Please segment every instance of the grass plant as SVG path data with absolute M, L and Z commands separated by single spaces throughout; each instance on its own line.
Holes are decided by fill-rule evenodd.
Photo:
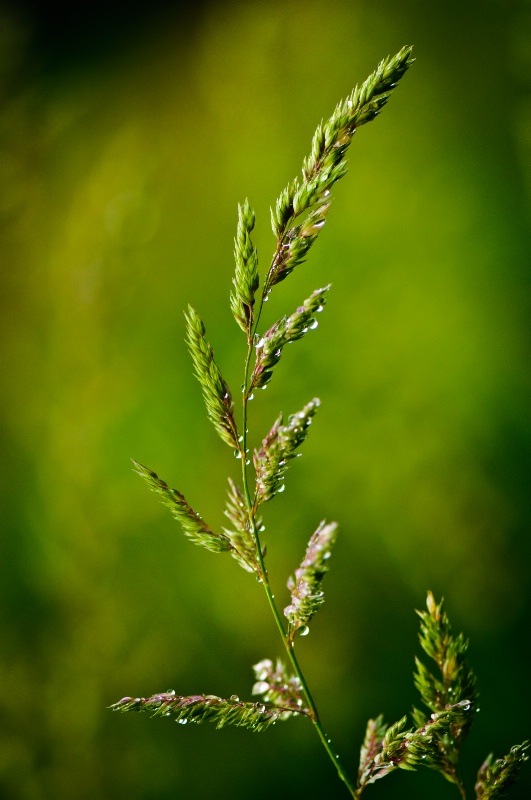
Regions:
M 281 317 L 266 331 L 260 329 L 262 310 L 272 293 L 306 258 L 324 225 L 332 202 L 331 188 L 347 171 L 346 154 L 356 130 L 379 115 L 399 81 L 413 62 L 410 47 L 405 47 L 393 57 L 384 59 L 368 79 L 337 105 L 331 117 L 318 125 L 301 173 L 281 193 L 270 215 L 276 242 L 270 265 L 260 281 L 257 250 L 251 239 L 256 217 L 247 200 L 240 206 L 234 247 L 235 269 L 229 307 L 245 339 L 241 409 L 237 415 L 234 397 L 218 366 L 201 317 L 191 305 L 185 314 L 187 343 L 209 418 L 224 443 L 230 447 L 240 464 L 240 479 L 229 477 L 225 512 L 228 522 L 225 529 L 213 530 L 179 491 L 173 489 L 152 470 L 134 461 L 135 470 L 171 510 L 189 540 L 213 552 L 227 552 L 261 583 L 283 646 L 284 658 L 265 658 L 254 666 L 253 700 L 243 701 L 235 695 L 225 698 L 205 694 L 184 696 L 168 691 L 148 697 L 124 697 L 111 707 L 119 712 L 148 711 L 154 716 L 174 717 L 180 724 L 211 721 L 219 728 L 235 724 L 259 733 L 279 721 L 302 717 L 312 724 L 350 797 L 358 799 L 369 785 L 398 769 L 414 770 L 423 765 L 437 771 L 453 784 L 463 799 L 468 797 L 459 770 L 460 749 L 478 711 L 476 678 L 466 659 L 468 643 L 462 634 L 454 635 L 442 604 L 428 592 L 426 610 L 420 611 L 420 646 L 436 667 L 433 671 L 417 658 L 414 680 L 424 707 L 388 726 L 382 716 L 368 721 L 357 772 L 345 767 L 324 728 L 297 654 L 297 640 L 308 632 L 312 619 L 324 602 L 323 583 L 337 536 L 337 523 L 320 521 L 310 539 L 299 567 L 288 580 L 289 601 L 281 611 L 271 590 L 263 538 L 263 506 L 284 490 L 286 472 L 307 437 L 320 403 L 316 397 L 286 419 L 281 412 L 251 456 L 248 446 L 248 404 L 257 390 L 265 388 L 272 379 L 286 345 L 302 338 L 317 327 L 317 317 L 324 309 L 330 285 L 316 290 L 289 315 Z M 490 754 L 479 770 L 475 790 L 476 800 L 493 800 L 504 796 L 527 758 L 528 745 L 526 741 L 495 762 Z

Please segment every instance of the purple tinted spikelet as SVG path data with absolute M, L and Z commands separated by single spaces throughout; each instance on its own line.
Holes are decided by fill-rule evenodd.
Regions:
M 288 317 L 283 317 L 274 324 L 258 341 L 256 345 L 256 360 L 250 384 L 250 391 L 256 388 L 265 388 L 272 376 L 273 369 L 279 361 L 285 345 L 302 338 L 308 331 L 317 327 L 317 321 L 314 315 L 323 310 L 330 285 L 316 290 Z
M 181 724 L 192 723 L 200 724 L 207 721 L 215 723 L 217 729 L 230 726 L 244 727 L 256 732 L 262 731 L 283 718 L 286 709 L 271 704 L 242 702 L 236 695 L 226 699 L 213 695 L 178 696 L 173 691 L 154 695 L 148 698 L 138 698 L 125 697 L 110 707 L 114 710 L 122 712 L 134 711 L 141 712 L 149 712 L 154 716 L 163 716 L 172 717 Z M 296 710 L 289 710 L 291 715 Z
M 460 786 L 456 776 L 451 777 L 444 771 L 441 756 L 441 743 L 446 741 L 455 725 L 462 724 L 472 712 L 470 703 L 462 702 L 446 708 L 440 712 L 431 716 L 421 728 L 406 728 L 407 720 L 406 715 L 391 726 L 386 726 L 381 715 L 375 720 L 369 720 L 364 742 L 361 749 L 358 777 L 358 798 L 366 786 L 373 783 L 396 769 L 415 770 L 420 766 L 426 766 L 442 772 L 451 781 Z
M 262 695 L 264 701 L 286 709 L 281 718 L 286 720 L 293 712 L 304 713 L 308 711 L 305 702 L 300 681 L 296 675 L 289 675 L 284 664 L 278 658 L 275 667 L 270 659 L 265 659 L 253 666 L 256 680 L 252 690 L 252 695 Z
M 328 569 L 328 561 L 336 538 L 337 524 L 322 521 L 318 528 L 310 538 L 304 559 L 294 576 L 289 579 L 288 586 L 291 592 L 291 603 L 283 611 L 289 622 L 289 636 L 292 641 L 296 630 L 305 629 L 312 617 L 324 602 L 324 594 L 321 587 L 322 580 Z
M 494 761 L 491 753 L 480 768 L 477 777 L 475 788 L 477 800 L 497 800 L 506 796 L 507 791 L 517 780 L 521 767 L 529 758 L 530 743 L 526 741 L 519 745 L 513 746 L 507 755 Z
M 267 435 L 263 440 L 260 449 L 255 451 L 253 460 L 256 473 L 256 493 L 255 502 L 256 506 L 271 499 L 284 488 L 284 481 L 285 473 L 290 461 L 298 455 L 296 451 L 307 437 L 309 427 L 320 403 L 319 399 L 315 398 L 300 411 L 290 416 L 287 425 L 282 425 L 283 417 L 280 415 Z

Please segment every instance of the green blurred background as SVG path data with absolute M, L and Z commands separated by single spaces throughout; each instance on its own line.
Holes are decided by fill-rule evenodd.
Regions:
M 382 711 L 393 722 L 417 701 L 411 678 L 418 628 L 414 609 L 423 605 L 427 588 L 444 597 L 455 628 L 467 632 L 481 692 L 481 712 L 462 756 L 468 787 L 489 750 L 499 756 L 531 734 L 529 675 L 531 425 L 529 223 L 531 175 L 531 5 L 503 0 L 376 0 L 199 3 L 188 9 L 162 2 L 73 4 L 73 8 L 26 2 L 5 4 L 0 12 L 1 128 L 1 370 L 0 797 L 11 800 L 143 798 L 345 798 L 311 727 L 295 720 L 258 735 L 206 726 L 184 730 L 169 720 L 106 711 L 119 697 L 169 690 L 250 696 L 252 663 L 282 652 L 260 588 L 234 561 L 193 547 L 129 467 L 133 456 L 182 490 L 212 525 L 221 525 L 227 474 L 237 475 L 235 461 L 208 423 L 183 341 L 183 310 L 189 301 L 198 308 L 234 393 L 241 382 L 243 337 L 227 310 L 237 206 L 247 195 L 257 212 L 256 244 L 264 267 L 273 249 L 268 208 L 301 165 L 317 122 L 388 54 L 414 43 L 417 61 L 378 120 L 358 133 L 325 230 L 308 259 L 271 297 L 266 323 L 291 310 L 313 290 L 330 280 L 334 289 L 318 330 L 286 353 L 268 390 L 251 405 L 255 444 L 281 409 L 290 414 L 317 394 L 323 403 L 303 456 L 288 475 L 286 492 L 267 509 L 269 563 L 277 599 L 320 518 L 339 520 L 340 537 L 327 587 L 327 603 L 298 649 L 325 723 L 344 761 L 354 769 L 366 719 Z M 456 798 L 456 789 L 432 772 L 394 775 L 367 791 L 372 798 Z M 514 800 L 531 796 L 530 768 L 512 794 Z

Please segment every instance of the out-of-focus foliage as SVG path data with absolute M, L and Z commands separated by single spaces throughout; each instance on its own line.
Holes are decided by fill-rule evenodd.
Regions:
M 190 301 L 205 321 L 221 372 L 237 397 L 243 341 L 229 311 L 237 205 L 247 197 L 257 216 L 252 238 L 261 264 L 267 264 L 274 246 L 268 209 L 307 153 L 315 126 L 383 56 L 411 42 L 418 62 L 378 123 L 360 131 L 352 144 L 349 178 L 334 189 L 336 200 L 312 256 L 286 283 L 266 326 L 293 308 L 318 285 L 333 284 L 317 332 L 283 355 L 276 380 L 251 403 L 258 448 L 272 420 L 318 395 L 322 403 L 303 456 L 291 470 L 289 492 L 265 510 L 270 571 L 279 603 L 315 522 L 325 517 L 341 523 L 326 601 L 299 653 L 341 757 L 355 767 L 367 717 L 397 719 L 416 699 L 411 679 L 419 607 L 428 588 L 443 595 L 453 623 L 470 638 L 469 659 L 478 678 L 481 711 L 465 755 L 470 788 L 486 752 L 504 753 L 529 735 L 529 485 L 531 461 L 529 341 L 530 81 L 528 12 L 501 0 L 439 4 L 298 0 L 202 5 L 193 18 L 155 5 L 136 27 L 92 24 L 86 37 L 74 17 L 55 39 L 28 5 L 2 11 L 0 61 L 2 102 L 0 168 L 1 253 L 0 296 L 2 534 L 0 548 L 0 794 L 11 800 L 209 797 L 264 798 L 273 796 L 342 797 L 344 790 L 323 762 L 310 725 L 277 726 L 257 738 L 235 729 L 182 731 L 174 722 L 111 714 L 105 707 L 125 693 L 146 697 L 166 686 L 180 694 L 244 695 L 252 681 L 251 664 L 278 651 L 275 632 L 256 582 L 233 562 L 192 547 L 131 471 L 129 457 L 156 466 L 218 530 L 222 527 L 227 473 L 232 457 L 205 419 L 203 402 L 185 349 L 183 311 Z M 428 771 L 415 776 L 397 775 L 366 790 L 373 796 L 452 798 L 456 789 Z M 528 798 L 531 782 L 525 770 L 511 797 Z

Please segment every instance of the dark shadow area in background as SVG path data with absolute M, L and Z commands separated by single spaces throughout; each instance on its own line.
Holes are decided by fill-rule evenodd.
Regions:
M 66 4 L 60 0 L 22 0 L 18 2 L 5 3 L 9 16 L 19 19 L 29 32 L 28 50 L 33 67 L 47 73 L 63 70 L 66 66 L 88 65 L 115 58 L 126 48 L 129 52 L 136 42 L 140 47 L 149 31 L 160 30 L 164 25 L 179 26 L 191 32 L 200 18 L 207 4 L 206 0 L 197 0 L 191 3 L 171 2 L 167 0 L 153 0 L 148 3 L 141 0 L 122 1 L 106 0 Z

